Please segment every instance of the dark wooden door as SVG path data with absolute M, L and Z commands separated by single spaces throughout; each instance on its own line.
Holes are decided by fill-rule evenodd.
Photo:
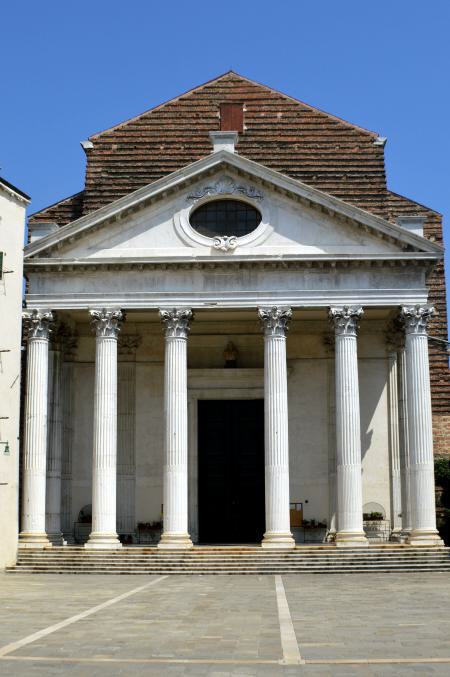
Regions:
M 201 543 L 255 543 L 261 540 L 264 532 L 265 518 L 264 499 L 264 400 L 206 400 L 198 402 L 199 489 L 199 539 Z

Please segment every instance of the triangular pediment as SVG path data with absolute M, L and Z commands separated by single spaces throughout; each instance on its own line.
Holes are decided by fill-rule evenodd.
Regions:
M 220 151 L 140 189 L 45 236 L 29 245 L 25 251 L 26 260 L 45 259 L 49 261 L 92 260 L 134 261 L 162 258 L 194 258 L 198 256 L 299 257 L 305 258 L 323 256 L 341 258 L 413 256 L 427 255 L 433 259 L 442 256 L 442 247 L 385 220 L 247 159 L 226 151 Z M 231 247 L 197 237 L 189 222 L 189 215 L 196 205 L 215 197 L 234 197 L 253 203 L 262 214 L 262 222 L 253 235 L 239 239 Z

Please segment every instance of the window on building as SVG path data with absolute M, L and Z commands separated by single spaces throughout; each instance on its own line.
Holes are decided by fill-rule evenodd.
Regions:
M 201 206 L 193 212 L 190 218 L 190 222 L 192 227 L 201 234 L 208 237 L 223 236 L 235 236 L 240 237 L 248 234 L 257 228 L 261 221 L 261 214 L 256 208 L 249 204 L 238 200 L 226 199 L 221 199 L 209 202 Z
M 222 103 L 220 106 L 220 127 L 221 131 L 234 131 L 242 133 L 243 129 L 244 116 L 242 103 Z

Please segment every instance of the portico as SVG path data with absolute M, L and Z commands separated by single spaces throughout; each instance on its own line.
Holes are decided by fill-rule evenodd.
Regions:
M 115 496 L 125 486 L 118 473 L 117 432 L 122 440 L 131 421 L 118 422 L 117 393 L 120 388 L 120 365 L 136 367 L 136 360 L 121 362 L 120 335 L 127 350 L 142 343 L 157 344 L 158 358 L 164 349 L 165 357 L 155 368 L 163 376 L 163 460 L 161 477 L 138 477 L 136 466 L 132 475 L 133 494 L 146 482 L 163 484 L 163 532 L 159 547 L 171 549 L 190 548 L 198 539 L 198 401 L 207 400 L 265 399 L 265 533 L 261 546 L 272 548 L 291 548 L 295 545 L 289 519 L 290 502 L 302 481 L 301 455 L 311 453 L 310 443 L 296 440 L 299 424 L 297 383 L 301 374 L 292 374 L 301 364 L 333 380 L 334 396 L 321 407 L 327 434 L 336 430 L 335 444 L 326 451 L 327 458 L 336 453 L 335 487 L 332 473 L 328 473 L 327 500 L 315 498 L 330 527 L 335 522 L 338 531 L 328 533 L 338 546 L 368 545 L 363 529 L 363 499 L 358 363 L 358 326 L 366 324 L 364 355 L 359 367 L 362 371 L 375 328 L 381 344 L 391 311 L 377 312 L 359 307 L 332 307 L 308 312 L 283 306 L 271 306 L 237 313 L 226 312 L 180 308 L 166 308 L 150 313 L 152 324 L 134 321 L 133 312 L 122 313 L 117 309 L 94 309 L 73 316 L 89 318 L 96 336 L 89 337 L 86 323 L 79 323 L 78 343 L 96 343 L 94 364 L 92 475 L 92 530 L 86 548 L 121 548 L 117 533 L 118 514 L 129 492 Z M 409 419 L 408 437 L 422 435 L 423 447 L 409 447 L 409 468 L 410 506 L 401 504 L 406 517 L 411 512 L 411 531 L 406 537 L 412 545 L 440 543 L 430 505 L 434 497 L 434 484 L 430 481 L 431 445 L 426 446 L 429 409 L 426 405 L 426 392 L 419 390 L 425 404 L 416 408 L 416 420 Z M 54 443 L 54 427 L 60 425 L 59 419 L 45 420 L 47 408 L 41 405 L 39 417 L 31 415 L 33 404 L 51 397 L 44 375 L 48 371 L 49 331 L 59 313 L 35 310 L 24 315 L 29 327 L 28 350 L 33 352 L 36 339 L 40 339 L 38 358 L 30 352 L 27 382 L 27 431 L 33 422 L 40 436 L 49 423 L 47 437 Z M 25 450 L 23 524 L 19 542 L 21 547 L 51 547 L 45 531 L 45 493 L 42 489 L 46 459 L 45 449 L 52 449 L 28 431 Z M 229 369 L 200 366 L 214 345 L 224 347 L 230 335 L 240 348 L 238 361 L 252 365 Z M 408 339 L 405 348 L 407 389 L 428 381 L 425 360 L 414 342 L 408 354 Z M 409 318 L 403 334 L 415 337 L 425 337 L 426 321 L 432 311 L 427 307 L 404 307 L 398 317 Z M 319 356 L 298 357 L 313 335 L 321 342 Z M 47 486 L 61 494 L 62 476 L 53 463 L 53 473 L 47 472 Z M 81 508 L 75 477 L 68 492 Z M 326 343 L 332 335 L 336 346 L 330 358 Z M 294 423 L 294 436 L 289 434 L 289 412 Z M 294 457 L 294 476 L 290 478 L 290 458 Z M 330 407 L 331 400 L 341 403 L 334 413 Z M 303 466 L 308 481 L 315 471 Z M 244 340 L 239 338 L 240 328 L 249 331 Z M 191 366 L 188 359 L 190 341 L 193 345 Z M 378 364 L 388 363 L 387 357 L 378 357 Z M 215 350 L 215 360 L 222 359 L 221 351 Z M 294 450 L 289 451 L 289 440 L 294 439 Z M 306 425 L 305 434 L 311 436 L 311 426 Z M 133 396 L 139 396 L 135 379 Z M 336 506 L 331 505 L 331 496 L 336 496 Z M 63 363 L 53 363 L 62 372 Z M 31 463 L 41 447 L 41 456 Z M 85 363 L 76 368 L 86 372 Z M 145 318 L 141 310 L 135 319 Z M 133 333 L 125 332 L 131 323 Z M 259 343 L 258 355 L 252 349 Z M 293 349 L 288 351 L 291 337 Z M 215 503 L 210 510 L 219 510 Z
M 304 521 L 326 523 L 327 540 L 339 547 L 367 547 L 362 515 L 376 504 L 396 537 L 414 546 L 440 544 L 435 521 L 429 367 L 427 360 L 427 322 L 434 312 L 428 301 L 426 273 L 443 252 L 437 244 L 226 150 L 222 150 L 34 241 L 27 248 L 25 264 L 30 281 L 27 297 L 28 359 L 23 480 L 25 489 L 20 547 L 50 547 L 50 542 L 73 539 L 73 525 L 82 509 L 92 504 L 92 526 L 86 548 L 120 549 L 119 535 L 132 538 L 138 523 L 163 522 L 160 549 L 189 549 L 201 539 L 199 504 L 199 401 L 264 400 L 264 533 L 260 544 L 266 549 L 293 549 L 297 536 L 291 524 L 291 503 L 302 504 Z M 223 218 L 240 220 L 240 235 L 212 236 L 212 222 Z M 60 357 L 52 360 L 52 384 L 49 392 L 49 351 L 56 338 Z M 223 498 L 211 506 L 212 513 L 227 509 Z M 48 418 L 48 401 L 57 413 Z M 46 528 L 45 475 L 48 495 Z M 61 519 L 54 518 L 59 500 Z M 255 210 L 260 216 L 249 225 Z

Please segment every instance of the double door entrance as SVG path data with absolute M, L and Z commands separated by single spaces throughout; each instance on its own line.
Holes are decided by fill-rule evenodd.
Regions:
M 258 543 L 262 540 L 265 524 L 264 461 L 264 400 L 198 400 L 198 443 L 199 465 L 198 489 L 199 511 L 199 542 L 206 544 Z

